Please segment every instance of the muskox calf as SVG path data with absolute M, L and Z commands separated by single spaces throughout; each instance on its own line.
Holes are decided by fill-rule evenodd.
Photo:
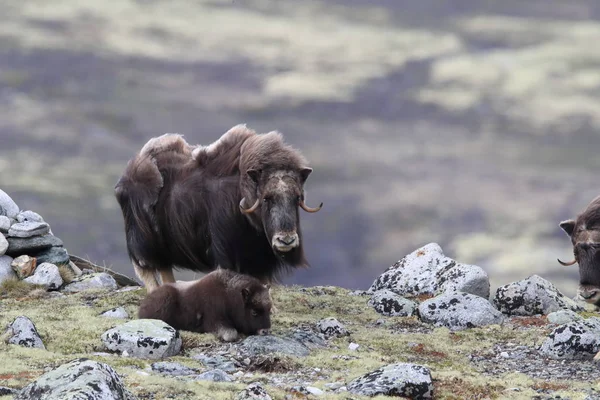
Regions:
M 557 260 L 563 265 L 567 266 L 579 263 L 580 282 L 577 294 L 588 302 L 600 307 L 600 196 L 594 199 L 586 208 L 584 211 L 575 218 L 560 222 L 560 227 L 570 236 L 573 247 L 574 259 L 569 262 L 564 262 Z
M 138 318 L 151 319 L 159 319 L 178 329 L 204 333 L 213 333 L 226 342 L 238 339 L 240 333 L 247 335 L 257 334 L 261 335 L 268 334 L 271 324 L 270 317 L 272 305 L 268 287 L 262 284 L 258 279 L 231 271 L 220 269 L 208 274 L 199 280 L 187 282 L 166 283 L 149 294 L 141 303 L 138 314 Z

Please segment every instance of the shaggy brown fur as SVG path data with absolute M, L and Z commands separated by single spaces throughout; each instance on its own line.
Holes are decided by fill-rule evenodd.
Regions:
M 227 341 L 237 340 L 240 333 L 245 335 L 268 334 L 271 325 L 270 316 L 272 306 L 268 288 L 255 278 L 230 271 L 219 269 L 196 281 L 169 283 L 161 286 L 146 297 L 140 305 L 138 314 L 139 318 L 163 320 L 174 328 L 203 333 L 214 333 L 221 339 Z
M 135 158 L 129 162 L 123 175 L 115 187 L 115 194 L 123 212 L 128 252 L 137 273 L 151 292 L 157 285 L 153 272 L 159 271 L 165 280 L 172 281 L 172 267 L 208 272 L 214 270 L 217 266 L 257 277 L 264 282 L 270 282 L 282 272 L 291 268 L 308 266 L 303 250 L 298 207 L 315 212 L 304 205 L 304 183 L 312 171 L 304 157 L 296 150 L 285 144 L 279 132 L 259 134 L 243 126 L 236 126 L 227 132 L 216 142 L 208 146 L 189 146 L 180 135 L 167 134 L 149 141 Z M 241 206 L 247 209 L 254 205 L 253 212 L 242 212 Z

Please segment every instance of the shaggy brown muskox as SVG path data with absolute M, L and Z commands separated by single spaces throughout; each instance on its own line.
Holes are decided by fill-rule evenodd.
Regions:
M 162 285 L 151 293 L 141 302 L 138 313 L 138 318 L 157 319 L 162 320 L 176 329 L 205 333 L 213 333 L 226 342 L 238 339 L 240 333 L 247 335 L 257 334 L 261 335 L 268 334 L 271 326 L 270 316 L 272 308 L 268 287 L 264 285 L 256 278 L 226 270 L 220 269 L 210 273 L 197 281 L 169 283 Z
M 578 294 L 588 302 L 600 307 L 600 196 L 594 199 L 581 214 L 575 218 L 560 222 L 560 227 L 570 236 L 573 247 L 574 259 L 567 263 L 557 260 L 563 265 L 567 266 L 579 263 L 580 285 L 579 283 Z
M 258 134 L 240 124 L 227 132 L 210 146 L 190 146 L 180 135 L 168 134 L 150 140 L 128 164 L 123 175 L 115 186 L 115 194 L 123 212 L 128 252 L 138 276 L 150 292 L 159 286 L 154 272 L 159 271 L 163 282 L 174 282 L 172 267 L 205 272 L 213 271 L 217 266 L 253 276 L 268 284 L 282 272 L 291 268 L 309 266 L 304 255 L 298 208 L 314 213 L 322 207 L 310 208 L 304 204 L 304 185 L 312 170 L 303 156 L 296 150 L 285 144 L 280 133 Z

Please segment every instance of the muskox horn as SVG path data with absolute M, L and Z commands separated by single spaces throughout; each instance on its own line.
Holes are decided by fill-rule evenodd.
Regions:
M 243 205 L 244 203 L 245 205 L 245 197 L 240 201 L 239 205 L 240 209 L 243 213 L 245 213 L 249 214 L 255 211 L 258 207 L 260 203 L 260 199 L 257 199 L 255 203 L 249 209 L 245 209 Z
M 307 212 L 312 213 L 318 212 L 318 211 L 322 208 L 323 204 L 322 202 L 318 207 L 315 208 L 307 207 L 302 199 L 300 202 L 300 207 Z
M 556 260 L 562 265 L 565 266 L 569 266 L 574 265 L 577 261 L 575 259 L 572 261 L 567 263 L 563 262 L 559 259 Z

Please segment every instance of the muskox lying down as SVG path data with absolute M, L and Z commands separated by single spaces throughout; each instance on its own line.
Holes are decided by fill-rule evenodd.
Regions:
M 574 259 L 569 262 L 564 262 L 557 260 L 563 265 L 567 266 L 579 263 L 580 284 L 578 290 L 578 295 L 588 302 L 600 307 L 600 196 L 594 199 L 580 215 L 575 218 L 560 222 L 560 227 L 570 236 L 573 247 Z
M 208 272 L 218 267 L 251 275 L 268 284 L 282 272 L 292 268 L 309 266 L 304 256 L 299 214 L 299 208 L 311 213 L 317 211 L 322 207 L 310 208 L 304 204 L 304 185 L 312 170 L 303 156 L 285 143 L 278 132 L 259 134 L 241 125 L 233 128 L 210 146 L 190 146 L 180 135 L 168 134 L 150 140 L 128 164 L 123 175 L 115 186 L 115 194 L 123 213 L 128 252 L 138 276 L 150 292 L 158 286 L 155 273 L 159 271 L 163 282 L 174 282 L 172 267 Z
M 238 339 L 239 334 L 252 335 L 257 334 L 261 335 L 268 334 L 271 326 L 270 316 L 271 312 L 271 300 L 268 287 L 262 284 L 258 279 L 231 271 L 219 269 L 196 281 L 169 283 L 162 285 L 151 293 L 141 302 L 138 313 L 139 318 L 162 320 L 174 328 L 202 333 L 213 333 L 226 342 Z

